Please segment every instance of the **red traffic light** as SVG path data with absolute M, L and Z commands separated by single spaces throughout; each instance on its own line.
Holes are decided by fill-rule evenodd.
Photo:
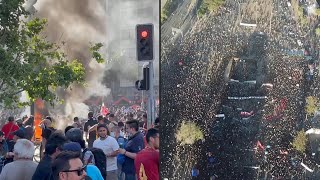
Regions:
M 146 38 L 148 36 L 148 32 L 144 30 L 144 31 L 141 32 L 141 36 L 144 38 Z

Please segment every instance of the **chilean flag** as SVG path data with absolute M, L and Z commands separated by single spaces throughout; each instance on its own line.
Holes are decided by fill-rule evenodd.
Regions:
M 104 116 L 106 116 L 109 112 L 108 108 L 106 107 L 105 106 L 103 102 L 101 108 L 100 113 Z

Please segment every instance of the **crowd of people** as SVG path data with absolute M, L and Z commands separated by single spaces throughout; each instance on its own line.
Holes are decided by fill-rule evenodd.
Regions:
M 88 119 L 83 126 L 78 117 L 74 117 L 73 124 L 65 128 L 64 130 L 55 128 L 52 122 L 52 118 L 48 116 L 40 123 L 42 130 L 42 139 L 40 152 L 35 151 L 33 119 L 26 117 L 19 119 L 10 116 L 7 123 L 3 125 L 0 134 L 0 180 L 67 180 L 79 180 L 83 179 L 100 180 L 139 180 L 150 179 L 155 180 L 159 179 L 159 118 L 156 119 L 152 127 L 147 126 L 147 114 L 142 115 L 142 121 L 136 120 L 134 116 L 130 115 L 124 120 L 119 120 L 115 114 L 109 113 L 105 116 L 100 115 L 95 118 L 93 112 L 88 112 Z M 35 161 L 34 157 L 36 153 L 40 153 L 41 159 L 39 163 Z

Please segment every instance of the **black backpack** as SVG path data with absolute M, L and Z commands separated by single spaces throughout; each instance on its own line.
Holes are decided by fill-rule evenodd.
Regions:
M 82 153 L 82 157 L 84 157 L 84 156 L 87 151 L 91 151 L 94 157 L 95 161 L 95 165 L 100 171 L 103 178 L 105 179 L 107 174 L 106 173 L 106 156 L 102 150 L 98 148 L 86 148 Z

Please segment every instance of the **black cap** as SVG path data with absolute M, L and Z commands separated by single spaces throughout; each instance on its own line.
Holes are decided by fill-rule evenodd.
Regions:
M 0 131 L 0 136 L 4 136 L 5 135 L 4 132 Z
M 20 138 L 25 138 L 25 134 L 23 130 L 21 129 L 20 129 L 16 131 L 11 134 L 18 136 Z

